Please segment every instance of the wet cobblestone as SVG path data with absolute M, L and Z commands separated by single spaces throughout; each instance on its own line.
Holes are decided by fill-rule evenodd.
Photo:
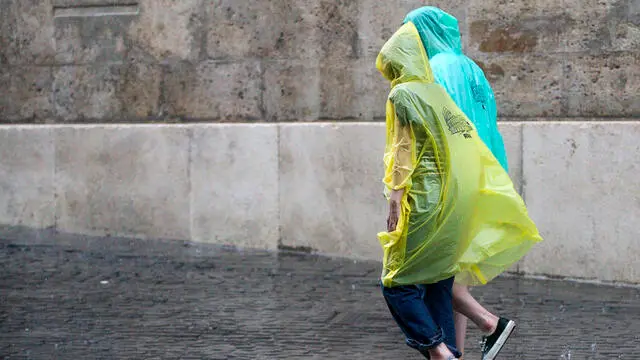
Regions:
M 85 238 L 5 238 L 0 241 L 0 359 L 420 359 L 418 355 L 404 345 L 402 336 L 387 311 L 377 285 L 380 264 L 289 253 L 271 253 L 242 251 L 178 242 Z M 640 289 L 565 282 L 500 278 L 488 286 L 472 290 L 478 299 L 493 311 L 515 318 L 520 326 L 501 354 L 500 359 L 640 359 Z M 470 328 L 467 359 L 479 359 L 478 345 L 479 331 Z

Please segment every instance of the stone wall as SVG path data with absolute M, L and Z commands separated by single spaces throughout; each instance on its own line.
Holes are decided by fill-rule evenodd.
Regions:
M 388 87 L 373 67 L 377 52 L 408 12 L 426 1 L 232 0 L 0 0 L 0 211 L 0 226 L 46 227 L 69 233 L 191 240 L 270 249 L 284 248 L 375 259 L 381 255 L 375 234 L 383 227 L 386 207 L 380 188 L 384 101 Z M 640 147 L 635 136 L 640 134 L 640 2 L 632 0 L 515 0 L 432 1 L 459 17 L 466 51 L 482 64 L 496 91 L 511 173 L 545 239 L 514 270 L 526 273 L 640 283 L 640 269 L 635 262 L 640 253 L 640 231 L 634 224 L 640 216 Z
M 640 6 L 636 0 L 519 0 L 423 1 L 409 0 L 381 1 L 369 0 L 239 0 L 3 0 L 1 4 L 0 47 L 0 123 L 35 123 L 249 121 L 380 120 L 384 115 L 384 97 L 387 86 L 373 66 L 379 48 L 399 25 L 407 11 L 424 4 L 440 5 L 460 19 L 466 51 L 483 65 L 497 93 L 499 110 L 503 120 L 584 119 L 599 117 L 610 119 L 639 118 Z

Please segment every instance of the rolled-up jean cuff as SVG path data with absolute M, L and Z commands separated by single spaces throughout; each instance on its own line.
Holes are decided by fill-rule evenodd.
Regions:
M 428 343 L 422 343 L 413 339 L 406 337 L 406 344 L 410 347 L 415 349 L 422 353 L 427 353 L 431 349 L 436 348 L 439 344 L 443 343 L 445 338 L 442 329 L 438 329 L 437 334 L 431 338 L 430 338 Z

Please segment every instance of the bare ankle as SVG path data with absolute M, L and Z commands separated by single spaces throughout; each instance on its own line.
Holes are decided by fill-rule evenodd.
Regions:
M 453 359 L 454 357 L 450 350 L 448 348 L 444 343 L 441 343 L 435 348 L 429 350 L 429 355 L 431 360 L 446 360 Z
M 496 331 L 498 324 L 499 318 L 491 313 L 487 312 L 483 317 L 483 324 L 481 329 L 484 333 L 488 335 L 492 334 Z

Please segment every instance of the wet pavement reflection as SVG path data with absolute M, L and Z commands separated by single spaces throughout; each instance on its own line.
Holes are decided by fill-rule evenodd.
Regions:
M 244 251 L 180 242 L 73 237 L 48 239 L 40 234 L 37 238 L 9 237 L 0 240 L 0 359 L 421 359 L 419 355 L 404 345 L 402 336 L 388 313 L 378 287 L 379 264 L 309 255 Z M 569 282 L 532 280 L 502 277 L 487 286 L 471 290 L 479 301 L 495 312 L 515 319 L 520 327 L 498 358 L 503 359 L 640 359 L 640 290 Z M 466 359 L 479 359 L 479 332 L 470 324 Z

